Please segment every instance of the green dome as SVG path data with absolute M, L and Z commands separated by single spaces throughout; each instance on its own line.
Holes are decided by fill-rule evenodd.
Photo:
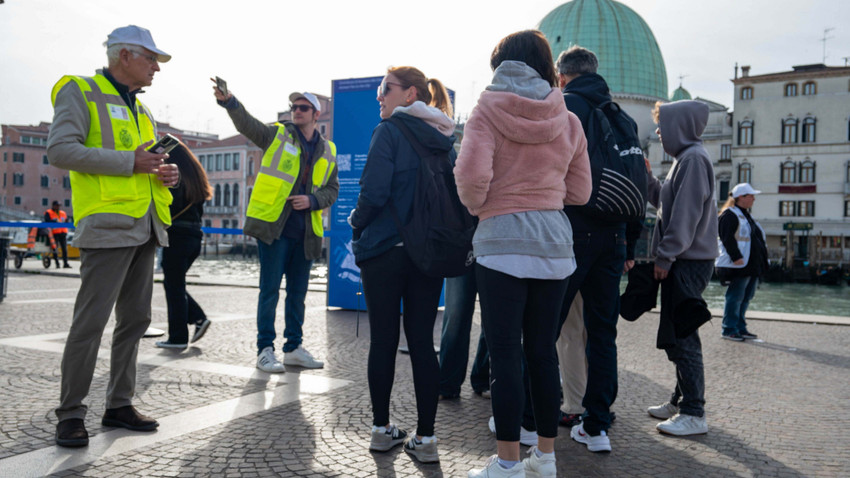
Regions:
M 605 78 L 612 92 L 642 95 L 663 99 L 667 98 L 667 74 L 662 55 L 652 32 L 643 19 L 629 7 L 612 0 L 574 0 L 556 8 L 544 17 L 537 28 L 545 34 L 550 43 L 555 60 L 562 51 L 576 44 L 595 52 L 599 61 L 599 74 Z
M 680 85 L 672 94 L 670 100 L 671 101 L 688 100 L 693 99 L 689 92 Z

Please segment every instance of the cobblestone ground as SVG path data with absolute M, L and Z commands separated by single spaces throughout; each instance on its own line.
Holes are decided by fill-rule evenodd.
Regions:
M 667 400 L 674 384 L 674 369 L 654 344 L 657 316 L 649 313 L 634 323 L 621 321 L 619 328 L 619 396 L 613 408 L 618 417 L 610 431 L 613 453 L 595 455 L 571 440 L 565 428 L 556 442 L 559 476 L 720 476 L 831 477 L 850 476 L 850 416 L 846 412 L 850 397 L 850 327 L 759 321 L 751 321 L 751 327 L 765 343 L 737 343 L 720 340 L 718 319 L 701 329 L 706 367 L 708 434 L 694 438 L 673 438 L 659 435 L 645 409 Z M 495 440 L 487 428 L 490 402 L 474 395 L 466 382 L 461 399 L 440 403 L 437 419 L 441 463 L 421 466 L 397 448 L 385 454 L 367 451 L 371 418 L 366 372 L 369 328 L 366 314 L 361 314 L 359 337 L 355 336 L 355 312 L 326 310 L 322 291 L 308 294 L 305 346 L 326 363 L 326 368 L 304 374 L 348 380 L 350 384 L 263 411 L 147 445 L 58 472 L 53 476 L 232 476 L 353 477 L 461 476 L 495 452 Z M 69 325 L 79 278 L 10 273 L 7 296 L 0 309 L 0 475 L 20 476 L 5 465 L 15 456 L 52 447 L 56 419 L 51 409 L 57 405 L 61 348 Z M 140 355 L 252 368 L 254 359 L 256 289 L 215 286 L 190 286 L 190 291 L 215 322 L 204 340 L 181 354 L 154 348 L 154 339 L 142 339 Z M 158 418 L 267 390 L 274 393 L 280 384 L 215 371 L 139 364 L 136 405 L 145 413 Z M 410 364 L 406 355 L 398 354 L 391 419 L 407 430 L 415 427 L 416 419 Z M 100 426 L 108 369 L 108 359 L 98 363 L 88 402 L 91 410 L 85 422 L 93 437 L 111 429 Z M 162 285 L 156 284 L 153 305 L 153 323 L 165 329 L 166 311 Z M 101 347 L 108 348 L 110 337 L 106 334 Z M 35 347 L 30 336 L 42 336 Z M 434 339 L 439 341 L 439 320 Z

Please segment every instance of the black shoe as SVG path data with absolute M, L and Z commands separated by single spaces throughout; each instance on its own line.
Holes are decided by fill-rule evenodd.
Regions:
M 57 269 L 61 267 L 60 266 L 58 262 L 57 261 L 56 266 Z
M 102 425 L 107 426 L 124 428 L 136 431 L 154 431 L 159 425 L 157 421 L 151 418 L 138 413 L 132 405 L 125 406 L 113 409 L 107 409 L 102 419 Z
M 80 447 L 87 446 L 89 442 L 88 434 L 83 419 L 68 419 L 59 422 L 57 425 L 55 441 L 58 446 L 67 447 Z
M 560 413 L 559 425 L 562 426 L 571 428 L 576 425 L 580 424 L 582 421 L 582 414 L 567 414 L 562 411 Z
M 72 268 L 71 264 L 65 263 L 63 267 L 67 269 Z
M 440 394 L 437 399 L 441 401 L 448 400 L 460 399 L 460 394 Z
M 722 334 L 722 338 L 727 340 L 736 341 L 741 342 L 739 341 L 744 341 L 744 337 L 738 334 Z
M 201 339 L 204 335 L 211 324 L 211 322 L 209 319 L 205 319 L 195 326 L 195 331 L 191 340 L 191 344 Z
M 743 331 L 740 335 L 743 339 L 747 339 L 752 340 L 758 339 L 758 336 L 748 331 Z

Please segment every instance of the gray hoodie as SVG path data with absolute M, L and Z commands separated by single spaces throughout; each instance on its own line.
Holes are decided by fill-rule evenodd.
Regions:
M 702 143 L 701 136 L 706 126 L 709 114 L 708 106 L 700 101 L 685 100 L 661 105 L 659 126 L 664 150 L 676 159 L 663 185 L 650 174 L 649 179 L 649 201 L 659 208 L 652 248 L 656 265 L 668 271 L 676 259 L 702 260 L 713 260 L 718 254 L 717 240 L 718 230 L 716 205 L 714 197 L 714 172 L 710 158 Z

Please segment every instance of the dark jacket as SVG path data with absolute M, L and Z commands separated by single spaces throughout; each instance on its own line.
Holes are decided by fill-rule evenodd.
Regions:
M 723 282 L 739 277 L 762 277 L 768 269 L 768 258 L 766 245 L 757 225 L 747 210 L 740 209 L 750 224 L 750 237 L 751 243 L 749 260 L 743 268 L 737 268 L 717 267 L 718 278 Z M 720 216 L 718 223 L 718 232 L 720 240 L 733 262 L 743 257 L 738 247 L 736 236 L 739 226 L 739 220 L 736 214 L 728 208 Z
M 389 121 L 382 121 L 373 131 L 367 159 L 360 181 L 361 188 L 356 207 L 351 218 L 354 238 L 352 245 L 356 263 L 378 256 L 402 242 L 391 211 L 390 202 L 394 204 L 403 223 L 409 221 L 420 158 L 399 129 Z M 447 137 L 420 119 L 404 113 L 396 113 L 394 117 L 401 119 L 413 132 L 425 148 L 434 151 L 447 151 L 453 164 L 457 157 L 453 147 L 455 136 Z
M 202 230 L 203 202 L 191 204 L 185 199 L 185 184 L 181 181 L 178 186 L 172 189 L 173 202 L 170 206 L 172 220 L 172 224 L 167 230 L 170 238 L 175 235 L 191 236 L 200 238 L 204 236 Z

